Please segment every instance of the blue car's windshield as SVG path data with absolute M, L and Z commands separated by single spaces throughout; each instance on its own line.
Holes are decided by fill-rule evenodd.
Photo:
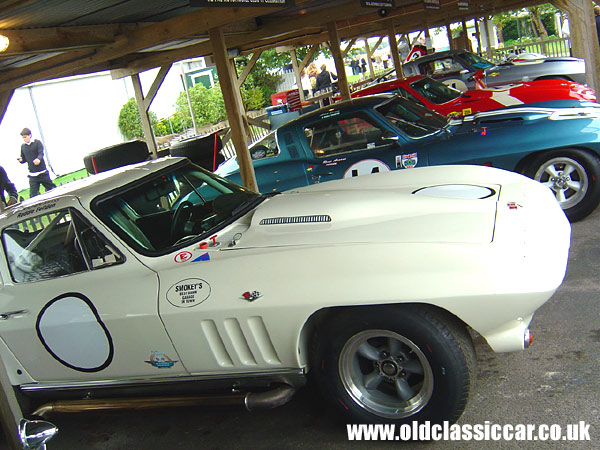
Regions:
M 447 124 L 448 120 L 446 117 L 413 102 L 396 96 L 392 99 L 376 107 L 375 110 L 384 116 L 390 123 L 410 137 L 415 138 L 422 137 L 439 131 Z

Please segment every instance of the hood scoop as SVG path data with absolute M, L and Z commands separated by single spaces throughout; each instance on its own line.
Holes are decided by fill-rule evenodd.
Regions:
M 331 222 L 332 218 L 328 215 L 308 215 L 306 216 L 283 217 L 269 218 L 265 218 L 259 221 L 259 225 L 272 225 L 293 224 L 320 223 Z

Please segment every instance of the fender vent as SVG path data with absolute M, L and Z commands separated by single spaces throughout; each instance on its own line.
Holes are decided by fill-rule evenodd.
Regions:
M 328 215 L 313 215 L 311 216 L 282 217 L 263 219 L 260 221 L 260 225 L 269 225 L 292 224 L 317 223 L 331 222 L 331 217 Z

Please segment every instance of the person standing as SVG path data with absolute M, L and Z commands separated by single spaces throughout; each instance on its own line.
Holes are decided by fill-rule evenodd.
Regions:
M 17 160 L 22 164 L 28 163 L 28 173 L 30 189 L 30 197 L 38 195 L 40 185 L 44 186 L 46 192 L 56 186 L 50 178 L 44 159 L 43 152 L 43 144 L 37 139 L 31 141 L 32 133 L 28 128 L 24 128 L 20 133 L 24 141 L 21 147 L 21 153 Z
M 0 166 L 0 203 L 3 203 L 0 206 L 9 206 L 17 203 L 17 192 L 14 184 L 10 181 L 4 168 Z M 8 200 L 6 200 L 5 193 L 8 194 Z

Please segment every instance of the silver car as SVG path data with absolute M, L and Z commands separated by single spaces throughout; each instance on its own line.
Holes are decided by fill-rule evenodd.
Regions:
M 585 84 L 585 61 L 579 58 L 569 57 L 546 57 L 525 62 L 514 63 L 510 62 L 496 65 L 475 54 L 465 50 L 449 50 L 423 56 L 402 66 L 404 76 L 419 75 L 428 75 L 462 91 L 476 88 L 475 72 L 483 71 L 481 80 L 489 87 L 512 83 L 545 79 L 562 79 Z

